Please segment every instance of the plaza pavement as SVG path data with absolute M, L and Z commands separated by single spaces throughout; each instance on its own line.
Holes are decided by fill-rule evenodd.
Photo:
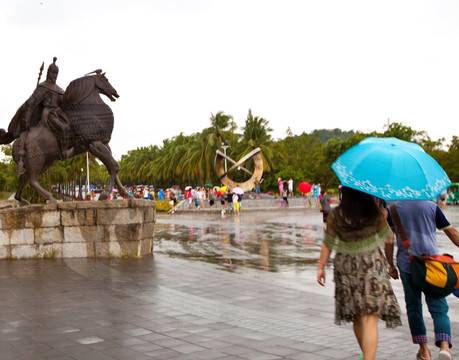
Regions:
M 359 359 L 360 352 L 350 325 L 340 326 L 333 325 L 334 311 L 332 268 L 327 269 L 328 283 L 324 289 L 315 283 L 315 268 L 299 273 L 270 273 L 252 269 L 242 269 L 231 273 L 214 264 L 171 258 L 166 255 L 157 254 L 137 259 L 53 259 L 6 261 L 0 261 L 0 360 L 38 359 L 58 360 L 147 359 L 218 359 L 222 360 L 237 359 L 267 360 L 282 359 Z M 411 343 L 405 312 L 402 327 L 395 329 L 386 329 L 383 322 L 379 322 L 380 340 L 377 359 L 415 359 L 417 347 Z M 459 333 L 458 317 L 459 299 L 449 296 L 454 337 L 457 341 Z M 404 308 L 400 281 L 393 283 L 398 298 Z M 433 342 L 432 323 L 428 321 L 428 337 Z M 458 359 L 459 352 L 455 346 L 452 350 Z

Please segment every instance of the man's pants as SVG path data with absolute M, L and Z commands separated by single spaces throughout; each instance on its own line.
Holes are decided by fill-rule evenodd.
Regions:
M 403 271 L 399 269 L 400 275 L 404 290 L 407 314 L 413 343 L 418 344 L 423 343 L 427 343 L 426 329 L 423 317 L 422 306 L 422 292 L 416 288 L 412 281 L 411 274 Z M 435 340 L 435 344 L 439 347 L 441 341 L 447 341 L 452 347 L 451 340 L 451 331 L 450 322 L 448 314 L 449 307 L 445 298 L 436 299 L 425 295 L 426 302 L 434 324 Z

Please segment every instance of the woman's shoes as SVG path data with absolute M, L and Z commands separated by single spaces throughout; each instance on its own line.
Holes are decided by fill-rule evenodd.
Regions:
M 438 355 L 438 360 L 452 360 L 452 357 L 450 352 L 446 350 L 441 350 Z M 431 358 L 430 351 L 429 353 L 429 357 L 427 358 L 421 357 L 421 356 L 419 351 L 416 356 L 416 360 L 430 360 Z
M 452 357 L 450 352 L 445 350 L 441 350 L 439 353 L 438 358 L 438 360 L 452 360 Z
M 421 357 L 420 352 L 418 352 L 416 356 L 416 360 L 430 360 L 431 358 L 430 351 L 429 353 L 429 357 L 427 358 Z

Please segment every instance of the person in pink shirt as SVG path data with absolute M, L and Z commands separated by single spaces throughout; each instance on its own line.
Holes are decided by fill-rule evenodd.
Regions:
M 279 177 L 278 179 L 279 189 L 279 193 L 281 197 L 283 193 L 284 184 L 284 180 L 283 182 L 282 178 Z

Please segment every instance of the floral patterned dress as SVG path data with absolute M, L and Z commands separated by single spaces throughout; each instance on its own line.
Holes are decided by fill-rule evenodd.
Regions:
M 388 263 L 380 247 L 390 239 L 392 232 L 383 216 L 370 226 L 358 230 L 350 231 L 346 224 L 333 209 L 328 218 L 326 235 L 324 241 L 327 246 L 336 252 L 334 259 L 335 305 L 335 324 L 342 325 L 353 321 L 356 314 L 363 315 L 377 315 L 380 319 L 385 321 L 387 327 L 394 328 L 401 325 L 400 315 L 401 311 L 391 285 L 388 273 Z

